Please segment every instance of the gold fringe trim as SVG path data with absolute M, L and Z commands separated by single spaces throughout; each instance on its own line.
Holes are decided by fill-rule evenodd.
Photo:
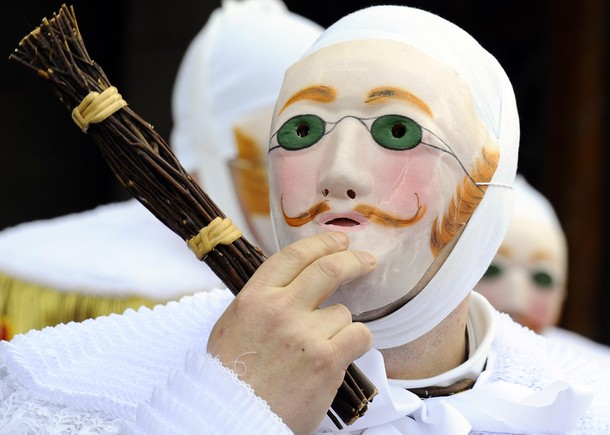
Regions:
M 91 123 L 98 123 L 103 121 L 110 116 L 123 107 L 127 105 L 127 103 L 118 92 L 117 87 L 110 86 L 101 93 L 92 91 L 86 96 L 78 106 L 73 109 L 72 114 L 72 118 L 85 134 L 88 128 Z
M 16 334 L 24 333 L 32 329 L 41 329 L 45 327 L 73 321 L 78 322 L 97 317 L 114 313 L 119 314 L 130 308 L 136 310 L 142 306 L 153 307 L 165 301 L 132 295 L 120 296 L 98 296 L 76 291 L 62 291 L 49 287 L 32 283 L 0 273 L 0 318 L 4 332 L 4 339 L 10 340 Z
M 201 229 L 199 233 L 187 241 L 189 247 L 200 260 L 219 244 L 229 245 L 242 236 L 242 232 L 236 227 L 232 223 L 231 219 L 216 217 L 209 225 Z

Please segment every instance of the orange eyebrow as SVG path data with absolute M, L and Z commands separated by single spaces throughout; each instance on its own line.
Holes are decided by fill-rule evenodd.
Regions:
M 533 261 L 548 260 L 552 260 L 552 255 L 547 251 L 541 250 L 540 250 L 533 252 L 531 255 L 531 260 Z
M 381 87 L 371 90 L 368 94 L 365 103 L 373 103 L 375 104 L 383 102 L 389 99 L 400 99 L 416 105 L 426 112 L 431 117 L 433 117 L 433 113 L 426 103 L 408 91 L 394 87 Z
M 498 253 L 506 257 L 511 257 L 512 255 L 512 249 L 504 245 L 501 245 L 498 250 Z
M 311 100 L 323 103 L 329 103 L 335 100 L 336 96 L 336 92 L 333 88 L 326 86 L 320 85 L 322 86 L 313 86 L 305 88 L 297 92 L 289 98 L 282 108 L 279 113 L 280 113 L 290 105 L 298 101 L 303 100 Z

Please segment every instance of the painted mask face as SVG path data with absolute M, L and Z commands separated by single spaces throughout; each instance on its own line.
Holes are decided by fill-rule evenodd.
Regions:
M 484 183 L 490 180 L 497 166 L 498 151 L 477 115 L 467 86 L 456 73 L 420 51 L 404 43 L 388 40 L 359 40 L 339 43 L 323 48 L 301 60 L 288 70 L 274 116 L 269 150 L 271 211 L 279 246 L 316 233 L 339 230 L 350 235 L 350 248 L 370 251 L 377 257 L 378 267 L 371 275 L 340 287 L 326 303 L 344 303 L 358 320 L 372 320 L 383 316 L 401 307 L 417 294 L 442 263 L 485 192 Z
M 540 333 L 547 327 L 555 325 L 559 320 L 565 295 L 567 250 L 565 243 L 558 229 L 541 221 L 534 221 L 523 218 L 517 218 L 512 221 L 505 239 L 492 263 L 484 276 L 475 289 L 486 297 L 495 308 L 509 314 L 516 321 Z
M 228 162 L 240 207 L 249 228 L 257 243 L 265 253 L 273 253 L 275 249 L 275 241 L 269 211 L 269 193 L 266 148 L 273 108 L 269 107 L 257 111 L 239 120 L 233 127 L 234 137 L 237 148 L 237 156 Z

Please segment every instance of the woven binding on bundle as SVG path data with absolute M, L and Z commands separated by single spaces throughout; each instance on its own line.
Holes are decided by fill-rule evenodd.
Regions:
M 92 91 L 86 96 L 78 106 L 73 109 L 72 114 L 72 118 L 85 134 L 88 128 L 91 123 L 98 123 L 103 121 L 110 116 L 123 107 L 127 105 L 127 103 L 118 92 L 117 87 L 110 86 L 101 93 Z
M 201 229 L 199 233 L 188 241 L 189 248 L 194 252 L 200 260 L 219 244 L 229 245 L 242 236 L 241 231 L 232 223 L 231 219 L 217 217 L 211 221 L 209 225 Z

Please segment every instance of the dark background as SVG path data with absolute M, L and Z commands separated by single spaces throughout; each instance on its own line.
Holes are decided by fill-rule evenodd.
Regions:
M 520 172 L 553 203 L 568 237 L 570 252 L 569 289 L 562 326 L 610 345 L 610 276 L 607 272 L 609 256 L 603 247 L 610 245 L 610 233 L 607 229 L 608 167 L 608 86 L 606 80 L 609 53 L 609 8 L 605 0 L 525 0 L 498 2 L 486 0 L 428 1 L 395 2 L 423 8 L 449 19 L 469 32 L 501 62 L 514 85 L 521 118 Z M 88 209 L 100 204 L 126 199 L 130 196 L 116 182 L 90 139 L 76 128 L 69 115 L 44 82 L 8 58 L 20 39 L 59 9 L 62 1 L 28 0 L 23 2 L 1 2 L 0 51 L 1 138 L 0 149 L 0 229 L 25 221 L 47 218 Z M 111 0 L 97 1 L 73 0 L 79 25 L 90 54 L 99 63 L 133 109 L 153 125 L 167 140 L 171 127 L 170 98 L 176 71 L 186 48 L 219 2 L 208 0 L 178 0 L 167 2 Z M 307 1 L 285 0 L 289 9 L 327 26 L 345 14 L 361 7 L 385 2 L 367 1 Z

